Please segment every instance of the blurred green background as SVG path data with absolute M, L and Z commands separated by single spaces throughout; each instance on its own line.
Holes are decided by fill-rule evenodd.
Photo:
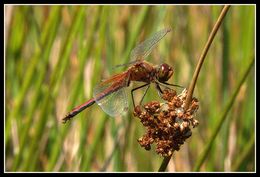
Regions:
M 62 117 L 74 107 L 92 98 L 93 87 L 103 79 L 120 72 L 124 71 L 127 67 L 114 68 L 119 64 L 128 63 L 130 59 L 129 54 L 136 45 L 160 29 L 171 27 L 172 31 L 163 38 L 147 59 L 156 65 L 165 62 L 174 67 L 175 73 L 169 82 L 188 87 L 200 55 L 223 6 L 182 6 L 178 5 L 136 6 L 99 6 L 95 5 L 83 6 L 25 6 L 5 5 L 5 171 L 12 171 L 153 171 L 157 171 L 163 159 L 155 153 L 154 147 L 149 151 L 143 150 L 136 140 L 146 131 L 137 118 L 133 117 L 131 103 L 128 114 L 122 117 L 112 118 L 106 115 L 96 104 L 79 114 L 71 121 L 66 124 L 62 124 Z M 197 115 L 200 125 L 193 130 L 193 134 L 186 142 L 179 151 L 175 152 L 168 166 L 168 171 L 193 171 L 196 164 L 218 123 L 220 117 L 250 62 L 254 59 L 255 51 L 255 6 L 231 6 L 218 32 L 208 53 L 198 79 L 194 94 L 200 101 L 200 106 Z M 199 171 L 255 171 L 255 66 L 253 66 L 248 75 L 231 107 L 225 120 L 220 123 L 221 127 L 211 149 L 206 155 L 206 159 Z M 148 93 L 144 102 L 155 99 L 156 92 L 153 87 Z M 142 91 L 138 91 L 137 97 L 142 95 Z

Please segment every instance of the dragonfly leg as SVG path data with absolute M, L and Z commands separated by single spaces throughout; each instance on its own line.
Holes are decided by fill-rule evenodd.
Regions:
M 141 101 L 142 101 L 144 97 L 147 92 L 148 89 L 150 85 L 149 84 L 151 83 L 147 83 L 147 84 L 142 85 L 131 90 L 131 94 L 133 103 L 134 108 L 135 107 L 135 103 L 133 93 L 135 91 L 148 85 L 149 85 L 146 89 L 145 93 L 142 98 Z M 140 103 L 141 103 L 141 102 L 140 101 Z
M 150 86 L 150 84 L 149 84 L 145 91 L 143 96 L 142 97 L 141 102 L 140 100 L 139 105 L 141 105 L 144 98 Z
M 159 85 L 161 83 L 157 83 L 156 81 L 156 88 L 160 97 L 162 97 L 162 94 L 163 92 Z
M 161 82 L 166 85 L 178 87 L 183 88 L 185 87 L 179 85 L 167 83 L 168 82 Z
M 158 90 L 162 93 L 162 91 L 160 87 L 158 86 L 161 85 L 165 87 L 165 88 L 170 89 L 170 88 L 166 86 L 172 86 L 181 88 L 185 88 L 184 87 L 176 84 L 171 84 L 166 82 L 162 82 L 156 81 L 155 84 L 156 82 L 156 86 Z
M 180 88 L 184 88 L 184 87 L 179 85 L 166 83 L 167 82 L 160 82 L 156 81 L 155 84 L 156 82 L 156 88 L 160 97 L 161 97 L 163 92 L 160 86 L 160 85 L 166 87 L 164 88 L 171 89 L 165 85 L 171 86 L 180 87 Z

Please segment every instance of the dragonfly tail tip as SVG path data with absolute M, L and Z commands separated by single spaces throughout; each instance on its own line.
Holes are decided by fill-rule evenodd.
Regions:
M 63 117 L 62 122 L 64 125 L 67 121 L 67 119 L 65 118 L 64 119 Z
M 67 114 L 62 120 L 63 125 L 64 124 L 71 119 L 71 115 L 69 114 Z

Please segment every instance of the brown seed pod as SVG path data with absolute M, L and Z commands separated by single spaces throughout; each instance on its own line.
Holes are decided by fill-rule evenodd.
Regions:
M 141 122 L 146 129 L 146 133 L 142 137 L 138 139 L 139 144 L 147 150 L 151 150 L 151 146 L 154 142 L 156 145 L 156 152 L 162 156 L 171 156 L 174 151 L 179 151 L 180 147 L 185 141 L 188 138 L 192 135 L 191 127 L 194 128 L 200 123 L 195 119 L 194 119 L 196 111 L 197 111 L 199 106 L 197 98 L 193 98 L 190 106 L 185 112 L 183 108 L 185 100 L 187 93 L 187 89 L 183 90 L 181 94 L 177 95 L 176 91 L 171 89 L 165 89 L 162 95 L 162 99 L 166 101 L 166 102 L 161 103 L 157 101 L 152 101 L 142 106 L 139 105 L 135 107 L 134 112 L 134 116 L 139 118 Z

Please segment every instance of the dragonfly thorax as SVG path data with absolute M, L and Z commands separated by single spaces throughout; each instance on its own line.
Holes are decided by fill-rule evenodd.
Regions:
M 130 75 L 130 80 L 133 81 L 139 81 L 148 83 L 153 82 L 156 77 L 156 68 L 149 63 L 144 61 L 139 61 L 141 62 L 138 62 L 128 70 L 128 71 Z
M 156 79 L 160 82 L 164 82 L 168 81 L 173 74 L 173 68 L 167 64 L 165 63 L 162 64 L 157 67 L 156 75 Z

